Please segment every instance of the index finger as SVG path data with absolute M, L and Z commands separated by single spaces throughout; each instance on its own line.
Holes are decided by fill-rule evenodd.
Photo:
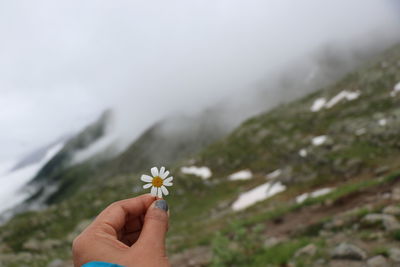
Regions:
M 111 226 L 116 231 L 121 230 L 125 226 L 126 220 L 128 215 L 132 217 L 139 216 L 145 214 L 148 208 L 156 199 L 156 198 L 148 194 L 133 198 L 119 201 L 115 202 L 110 205 L 104 210 L 99 214 L 92 224 L 94 226 L 104 224 Z

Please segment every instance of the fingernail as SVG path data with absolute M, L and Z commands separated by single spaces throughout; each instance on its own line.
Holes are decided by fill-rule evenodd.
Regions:
M 157 200 L 155 203 L 155 207 L 156 207 L 163 210 L 167 212 L 168 210 L 168 205 L 166 201 L 164 200 Z

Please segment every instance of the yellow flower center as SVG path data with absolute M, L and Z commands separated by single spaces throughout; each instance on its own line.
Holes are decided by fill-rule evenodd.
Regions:
M 152 181 L 152 185 L 155 187 L 160 187 L 164 184 L 163 183 L 162 177 L 161 179 L 158 175 L 157 177 L 154 177 Z

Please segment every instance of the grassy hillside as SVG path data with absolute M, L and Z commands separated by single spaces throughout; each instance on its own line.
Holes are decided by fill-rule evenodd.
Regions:
M 365 68 L 350 74 L 344 79 L 332 87 L 319 91 L 304 98 L 289 104 L 283 105 L 272 111 L 253 118 L 247 121 L 221 142 L 216 143 L 201 153 L 198 159 L 198 164 L 204 164 L 221 173 L 227 174 L 233 170 L 238 169 L 249 168 L 256 172 L 267 173 L 278 168 L 291 168 L 296 174 L 295 181 L 300 181 L 317 178 L 334 178 L 357 173 L 381 167 L 382 162 L 386 162 L 392 155 L 397 153 L 400 145 L 399 124 L 400 111 L 399 98 L 390 96 L 394 86 L 400 79 L 399 63 L 400 49 L 396 48 L 390 51 L 380 60 Z M 319 98 L 331 99 L 344 90 L 360 93 L 359 97 L 352 101 L 342 101 L 330 108 L 324 108 L 317 112 L 309 111 L 315 100 Z M 317 147 L 311 145 L 312 137 L 326 135 L 329 140 L 323 145 Z M 309 152 L 307 157 L 302 157 L 298 155 L 301 149 L 305 149 Z M 380 126 L 379 121 L 386 120 L 387 125 Z M 356 134 L 359 129 L 364 129 L 366 133 Z
M 400 127 L 400 93 L 394 94 L 394 87 L 400 80 L 400 46 L 392 49 L 363 68 L 349 75 L 334 85 L 250 119 L 227 136 L 208 146 L 209 142 L 219 139 L 222 134 L 207 123 L 195 127 L 195 135 L 190 130 L 170 135 L 160 134 L 164 129 L 157 125 L 145 133 L 120 156 L 104 164 L 98 176 L 56 201 L 45 210 L 21 214 L 0 228 L 0 263 L 6 266 L 45 266 L 50 263 L 68 266 L 71 262 L 69 248 L 73 239 L 96 214 L 113 201 L 144 193 L 138 177 L 154 164 L 168 164 L 175 177 L 172 193 L 167 199 L 171 207 L 171 222 L 167 244 L 174 266 L 285 266 L 290 263 L 296 266 L 361 266 L 368 261 L 383 261 L 389 264 L 398 264 L 400 253 L 396 248 L 400 245 Z M 285 185 L 285 191 L 239 211 L 233 211 L 232 205 L 242 194 L 268 181 Z M 207 166 L 214 172 L 210 179 L 204 180 L 196 176 L 181 174 L 180 167 L 194 164 L 198 166 Z M 63 175 L 86 177 L 94 176 L 84 172 L 91 168 L 88 162 L 65 171 Z M 231 181 L 228 175 L 244 169 L 252 170 L 252 179 Z M 330 188 L 331 192 L 296 202 L 298 196 L 322 188 Z

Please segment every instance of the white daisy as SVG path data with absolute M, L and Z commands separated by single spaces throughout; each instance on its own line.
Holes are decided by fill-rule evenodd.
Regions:
M 159 198 L 162 198 L 162 195 L 168 195 L 169 193 L 166 187 L 167 186 L 171 186 L 173 185 L 172 181 L 174 177 L 168 177 L 169 173 L 170 172 L 165 170 L 165 167 L 161 167 L 159 171 L 157 167 L 152 167 L 151 172 L 152 176 L 146 175 L 142 175 L 141 179 L 142 181 L 148 183 L 143 186 L 144 189 L 147 189 L 151 187 L 151 195 L 156 196 Z

